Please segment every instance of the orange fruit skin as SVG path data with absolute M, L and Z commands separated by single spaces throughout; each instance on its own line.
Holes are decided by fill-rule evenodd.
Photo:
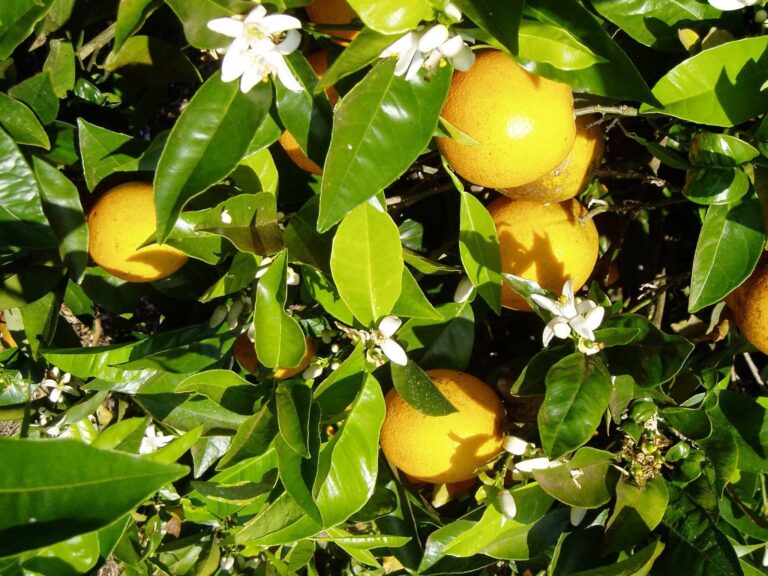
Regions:
M 279 142 L 288 156 L 297 166 L 306 171 L 316 175 L 322 175 L 322 168 L 306 156 L 306 154 L 302 151 L 298 142 L 291 133 L 285 130 L 279 138 Z M 324 50 L 310 54 L 307 59 L 318 77 L 321 78 L 327 69 L 328 65 L 327 61 L 328 53 Z M 331 87 L 325 91 L 332 106 L 334 107 L 339 98 L 339 95 L 335 88 Z
M 733 312 L 735 321 L 740 330 L 750 343 L 763 353 L 768 354 L 768 259 L 762 257 L 752 275 L 740 286 L 726 297 L 726 302 Z
M 4 348 L 16 348 L 18 347 L 16 342 L 7 326 L 7 324 L 4 319 L 4 315 L 0 312 L 0 351 Z
M 168 245 L 153 245 L 137 248 L 156 232 L 156 217 L 152 185 L 144 182 L 130 182 L 114 187 L 104 194 L 91 209 L 87 219 L 89 231 L 89 253 L 95 262 L 116 277 L 132 282 L 151 282 L 167 277 L 183 266 L 189 258 L 186 254 Z
M 450 123 L 476 141 L 477 145 L 462 144 L 452 138 L 438 138 L 437 142 L 441 152 L 451 166 L 460 176 L 477 185 L 496 188 L 516 187 L 534 181 L 557 167 L 571 150 L 577 132 L 573 112 L 573 96 L 569 86 L 528 73 L 510 57 L 497 49 L 478 52 L 474 65 L 466 72 L 455 72 L 448 95 L 441 114 Z
M 345 0 L 315 0 L 305 8 L 311 21 L 316 24 L 325 24 L 343 26 L 351 23 L 358 16 Z M 325 29 L 319 28 L 320 32 L 327 34 L 334 38 L 334 42 L 343 45 L 347 45 L 349 41 L 353 40 L 358 34 L 358 30 Z
M 414 480 L 432 483 L 455 483 L 472 479 L 478 469 L 490 461 L 502 450 L 504 409 L 500 399 L 490 387 L 475 377 L 458 371 L 440 369 L 427 372 L 440 392 L 454 405 L 458 412 L 442 416 L 428 416 L 419 412 L 406 403 L 394 388 L 386 396 L 387 411 L 380 437 L 382 451 L 391 463 Z
M 488 205 L 488 210 L 494 220 L 499 238 L 503 272 L 536 281 L 540 286 L 559 295 L 566 280 L 570 277 L 574 280 L 574 290 L 578 290 L 588 279 L 596 263 L 599 247 L 598 233 L 592 219 L 583 223 L 578 219 L 588 212 L 575 198 L 561 203 L 544 204 L 528 200 L 515 200 L 505 197 L 499 197 Z M 502 305 L 507 308 L 522 311 L 532 311 L 525 301 L 505 284 L 502 293 Z
M 604 139 L 602 130 L 599 125 L 588 126 L 593 122 L 595 118 L 582 116 L 576 120 L 577 130 L 575 140 L 571 150 L 562 162 L 553 170 L 534 181 L 515 188 L 502 189 L 499 191 L 510 198 L 533 200 L 540 202 L 560 202 L 574 197 L 584 189 L 591 179 L 594 172 L 600 165 L 604 151 Z
M 250 339 L 245 331 L 236 338 L 233 348 L 233 352 L 236 359 L 243 369 L 251 373 L 255 373 L 260 364 L 256 355 L 254 344 Z M 304 371 L 316 353 L 317 349 L 316 342 L 312 339 L 306 337 L 306 351 L 300 362 L 296 367 L 288 368 L 276 368 L 273 372 L 273 377 L 277 380 L 282 380 L 290 378 Z

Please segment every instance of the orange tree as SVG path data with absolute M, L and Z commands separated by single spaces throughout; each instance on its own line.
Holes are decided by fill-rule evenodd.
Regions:
M 768 41 L 764 0 L 314 0 L 137 0 L 2 0 L 0 15 L 0 573 L 9 575 L 130 574 L 359 574 L 748 575 L 765 573 L 767 533 L 768 403 L 764 352 L 768 353 L 764 211 L 768 141 Z

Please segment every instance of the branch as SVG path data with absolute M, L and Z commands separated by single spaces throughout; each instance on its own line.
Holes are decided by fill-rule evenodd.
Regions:
M 639 115 L 638 109 L 626 105 L 612 106 L 594 105 L 574 110 L 574 115 L 578 117 L 584 115 L 594 114 L 611 115 L 626 117 L 635 117 Z

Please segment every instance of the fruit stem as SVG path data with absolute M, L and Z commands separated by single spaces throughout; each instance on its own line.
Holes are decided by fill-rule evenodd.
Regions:
M 638 109 L 626 105 L 612 106 L 594 105 L 574 110 L 574 115 L 577 117 L 584 115 L 594 114 L 598 113 L 604 115 L 610 114 L 619 116 L 632 117 L 638 116 L 639 112 Z

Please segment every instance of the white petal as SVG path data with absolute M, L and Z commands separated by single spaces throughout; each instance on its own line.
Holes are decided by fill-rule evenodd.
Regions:
M 565 339 L 570 336 L 571 328 L 566 320 L 562 318 L 554 318 L 550 323 L 553 331 L 555 335 L 560 339 Z
M 68 384 L 71 380 L 72 375 L 69 373 L 65 373 L 61 376 L 60 380 L 60 384 Z
M 398 57 L 405 53 L 408 53 L 416 50 L 418 42 L 418 36 L 415 32 L 411 31 L 401 37 L 381 52 L 380 57 L 382 58 L 386 58 L 394 56 Z
M 275 45 L 278 52 L 283 55 L 287 55 L 292 53 L 299 47 L 301 40 L 301 34 L 295 30 L 289 30 L 285 37 L 279 44 Z
M 250 62 L 250 58 L 247 51 L 247 45 L 236 39 L 227 51 L 222 62 L 222 67 L 221 78 L 223 82 L 230 82 L 240 77 L 248 67 Z
M 583 508 L 571 507 L 570 510 L 570 521 L 571 525 L 575 527 L 580 525 L 586 515 L 587 510 Z
M 578 299 L 576 302 L 576 310 L 579 315 L 585 315 L 591 310 L 598 306 L 596 303 L 588 299 Z
M 280 82 L 288 89 L 294 92 L 300 92 L 304 90 L 302 86 L 295 77 L 283 58 L 275 52 L 263 55 L 269 61 L 277 75 Z
M 246 16 L 245 21 L 246 23 L 260 22 L 264 18 L 268 11 L 262 5 L 258 5 Z
M 458 7 L 452 2 L 447 2 L 443 10 L 446 16 L 448 16 L 452 21 L 459 22 L 462 18 L 462 14 Z
M 243 22 L 232 18 L 218 18 L 209 21 L 207 24 L 207 28 L 215 32 L 234 38 L 241 36 L 243 31 Z
M 504 440 L 503 446 L 504 450 L 513 455 L 522 456 L 526 451 L 528 447 L 528 442 L 521 438 L 514 436 L 507 436 Z
M 593 355 L 599 353 L 601 350 L 599 343 L 587 341 L 583 338 L 580 338 L 577 345 L 578 351 L 586 355 Z
M 247 93 L 256 85 L 264 80 L 264 76 L 260 67 L 253 66 L 247 68 L 242 75 L 242 78 L 240 84 L 240 89 L 242 93 Z
M 292 268 L 288 266 L 287 273 L 287 282 L 286 280 L 287 285 L 294 286 L 300 284 L 300 275 Z
M 455 69 L 462 72 L 469 70 L 473 65 L 475 61 L 475 53 L 467 47 L 464 47 L 451 61 Z
M 574 284 L 572 278 L 570 278 L 564 284 L 562 293 L 569 303 L 574 301 Z
M 394 75 L 399 76 L 404 76 L 411 66 L 418 57 L 419 62 L 418 66 L 421 66 L 421 57 L 415 45 L 405 52 L 401 53 L 398 58 L 394 71 Z
M 570 320 L 569 323 L 570 327 L 580 336 L 587 339 L 592 341 L 595 339 L 594 334 L 587 324 L 584 318 L 580 316 L 578 316 Z
M 418 50 L 423 53 L 428 53 L 436 49 L 449 39 L 449 31 L 443 24 L 437 24 L 425 32 L 421 37 L 418 44 Z
M 302 25 L 300 20 L 292 16 L 281 14 L 275 14 L 264 17 L 261 23 L 261 27 L 264 32 L 269 35 L 284 31 L 301 29 Z
M 754 0 L 709 0 L 710 5 L 720 10 L 725 11 L 730 11 L 742 9 L 746 6 L 750 6 L 757 2 Z
M 514 498 L 508 490 L 503 490 L 499 492 L 498 499 L 501 510 L 505 518 L 512 520 L 516 516 L 517 510 Z
M 62 394 L 62 390 L 58 388 L 54 388 L 50 391 L 49 396 L 49 400 L 54 404 L 58 403 L 61 398 Z
M 57 386 L 57 381 L 53 379 L 49 378 L 45 378 L 40 384 L 43 388 L 56 388 Z
M 602 322 L 604 317 L 605 312 L 605 308 L 601 307 L 595 307 L 586 314 L 585 319 L 585 324 L 588 329 L 594 330 L 598 328 Z
M 399 365 L 404 366 L 409 362 L 406 354 L 402 347 L 396 342 L 389 338 L 387 338 L 379 342 L 379 346 L 384 354 L 393 362 Z
M 378 331 L 386 338 L 388 338 L 395 334 L 395 333 L 399 328 L 402 324 L 402 320 L 398 317 L 394 315 L 388 315 L 381 320 L 378 326 Z
M 462 303 L 468 301 L 474 291 L 474 287 L 471 281 L 468 277 L 464 276 L 459 283 L 456 288 L 454 294 L 454 302 L 458 303 Z
M 232 218 L 230 214 L 226 208 L 224 209 L 223 209 L 221 214 L 220 217 L 221 222 L 225 224 L 229 224 L 232 222 Z
M 459 35 L 455 35 L 447 40 L 439 46 L 437 48 L 443 55 L 449 58 L 453 58 L 465 47 L 463 39 Z
M 417 50 L 414 54 L 407 73 L 406 72 L 405 79 L 408 81 L 410 81 L 417 77 L 420 70 L 424 62 L 422 54 Z
M 540 457 L 521 461 L 515 464 L 515 468 L 522 472 L 530 473 L 534 470 L 545 469 L 552 467 L 556 467 L 560 463 L 551 462 L 547 457 Z
M 551 299 L 545 296 L 538 294 L 532 294 L 531 299 L 539 306 L 543 308 L 556 316 L 562 316 L 562 311 L 559 302 Z

